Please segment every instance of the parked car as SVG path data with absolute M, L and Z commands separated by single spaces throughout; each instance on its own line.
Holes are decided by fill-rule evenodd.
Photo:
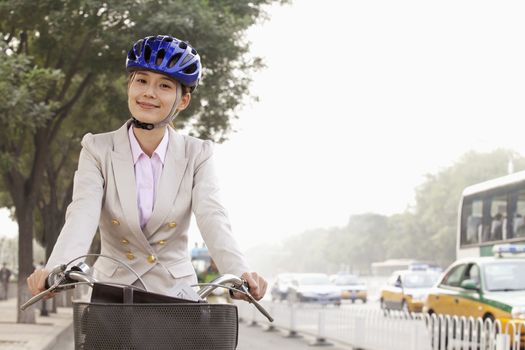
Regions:
M 351 300 L 352 304 L 356 300 L 360 300 L 365 304 L 367 300 L 367 288 L 365 284 L 360 281 L 356 275 L 350 274 L 338 274 L 331 278 L 332 282 L 340 289 L 342 299 L 346 299 Z
M 311 302 L 325 304 L 330 304 L 341 305 L 341 294 L 339 288 L 330 282 L 328 275 L 319 273 L 302 273 L 300 274 L 294 274 L 288 291 L 288 299 L 293 302 Z
M 439 274 L 434 271 L 420 270 L 400 270 L 394 272 L 390 277 L 387 282 L 382 288 L 380 294 L 380 305 L 383 310 L 402 310 L 408 312 L 422 312 L 423 304 L 431 288 L 438 281 Z
M 276 301 L 285 300 L 288 298 L 288 292 L 290 284 L 292 280 L 293 274 L 289 273 L 282 273 L 277 275 L 273 283 L 271 288 L 271 292 L 272 300 Z
M 456 261 L 447 269 L 437 284 L 430 292 L 424 304 L 424 312 L 431 314 L 444 314 L 495 320 L 499 320 L 503 330 L 509 321 L 514 321 L 520 324 L 525 323 L 525 245 L 512 245 L 494 246 L 495 256 L 466 258 Z M 522 332 L 521 344 L 525 344 L 525 336 Z

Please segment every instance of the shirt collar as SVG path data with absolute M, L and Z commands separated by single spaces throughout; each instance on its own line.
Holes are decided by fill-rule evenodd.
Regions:
M 133 130 L 133 126 L 130 126 L 128 133 L 131 148 L 133 159 L 134 165 L 136 164 L 140 156 L 143 154 L 147 156 L 141 148 L 134 134 Z M 153 153 L 152 157 L 156 155 L 161 160 L 162 164 L 164 164 L 167 151 L 168 141 L 169 139 L 168 128 L 166 128 L 164 135 L 161 141 Z

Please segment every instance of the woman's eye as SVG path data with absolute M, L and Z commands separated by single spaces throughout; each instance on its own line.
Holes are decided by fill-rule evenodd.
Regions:
M 167 84 L 161 84 L 161 87 L 165 89 L 171 89 L 172 87 L 171 85 Z
M 138 82 L 142 84 L 146 83 L 146 80 L 141 78 L 137 79 L 137 83 Z

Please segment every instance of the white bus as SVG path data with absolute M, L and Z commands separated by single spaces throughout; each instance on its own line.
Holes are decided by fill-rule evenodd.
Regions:
M 493 256 L 492 248 L 495 244 L 525 242 L 525 171 L 521 171 L 512 174 L 467 187 L 463 192 L 459 210 L 457 249 L 457 258 L 481 256 Z

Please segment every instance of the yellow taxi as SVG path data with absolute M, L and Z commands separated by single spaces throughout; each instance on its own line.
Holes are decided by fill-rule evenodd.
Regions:
M 368 295 L 367 294 L 367 288 L 365 284 L 359 280 L 357 276 L 351 274 L 341 273 L 331 277 L 332 283 L 336 285 L 340 290 L 342 299 L 352 300 L 350 301 L 354 304 L 356 300 L 361 300 L 362 303 L 366 303 Z
M 381 289 L 380 294 L 380 305 L 383 310 L 401 310 L 407 312 L 422 312 L 423 303 L 430 289 L 437 281 L 439 277 L 439 273 L 432 270 L 400 270 L 394 272 L 389 278 L 386 283 Z
M 445 314 L 495 320 L 500 319 L 504 330 L 507 323 L 511 320 L 525 323 L 525 245 L 507 245 L 495 245 L 493 249 L 495 256 L 491 257 L 477 257 L 458 260 L 447 269 L 438 283 L 429 293 L 424 305 L 424 312 L 431 314 Z

